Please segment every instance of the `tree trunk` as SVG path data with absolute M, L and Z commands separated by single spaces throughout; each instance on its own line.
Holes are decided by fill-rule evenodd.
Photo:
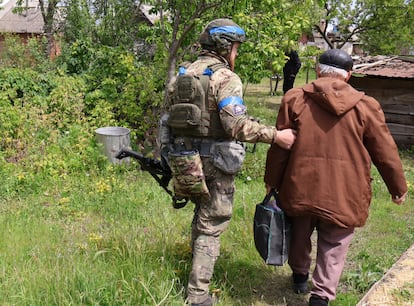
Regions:
M 46 4 L 44 0 L 39 0 L 39 2 L 44 23 L 44 27 L 43 30 L 45 37 L 46 35 L 47 42 L 47 46 L 45 52 L 45 56 L 48 57 L 51 55 L 51 51 L 53 47 L 54 43 L 54 36 L 53 38 L 54 30 L 53 28 L 54 24 L 54 18 L 56 11 L 57 4 L 57 0 L 49 0 Z

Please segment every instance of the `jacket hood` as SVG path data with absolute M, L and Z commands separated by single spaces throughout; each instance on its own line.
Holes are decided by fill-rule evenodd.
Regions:
M 343 80 L 327 77 L 321 77 L 311 83 L 305 85 L 303 88 L 304 93 L 323 108 L 328 111 L 339 116 L 345 113 L 354 107 L 361 99 L 365 94 L 364 92 L 358 91 Z

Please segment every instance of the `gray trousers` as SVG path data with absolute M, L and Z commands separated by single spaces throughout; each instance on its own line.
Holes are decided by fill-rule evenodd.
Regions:
M 310 293 L 332 300 L 336 298 L 336 291 L 344 266 L 347 252 L 354 233 L 354 228 L 342 228 L 331 222 L 311 216 L 292 217 L 292 232 L 288 263 L 294 273 L 305 274 L 309 272 L 312 261 L 311 255 L 312 245 L 311 237 L 315 228 L 317 231 L 317 247 L 316 262 L 312 277 L 313 286 Z
M 210 281 L 214 271 L 214 265 L 220 253 L 220 242 L 219 237 L 225 230 L 228 226 L 232 215 L 233 203 L 233 196 L 235 191 L 234 176 L 226 174 L 215 168 L 212 163 L 212 159 L 208 157 L 202 157 L 203 170 L 206 177 L 206 181 L 210 194 L 210 198 L 197 198 L 191 199 L 195 204 L 194 217 L 192 223 L 192 249 L 193 253 L 192 268 L 187 289 L 187 298 L 190 303 L 202 303 L 208 298 Z

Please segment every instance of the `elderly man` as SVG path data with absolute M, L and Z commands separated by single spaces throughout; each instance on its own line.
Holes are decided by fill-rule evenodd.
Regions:
M 397 147 L 387 127 L 381 106 L 375 99 L 351 87 L 347 82 L 350 77 L 353 64 L 352 58 L 345 51 L 334 49 L 325 52 L 320 56 L 316 80 L 302 87 L 290 90 L 283 98 L 276 125 L 278 129 L 293 128 L 297 130 L 297 139 L 290 152 L 274 145 L 269 149 L 266 162 L 265 181 L 267 189 L 274 188 L 279 191 L 282 209 L 292 218 L 292 235 L 288 262 L 293 272 L 293 288 L 296 293 L 306 293 L 311 261 L 311 236 L 315 228 L 318 232 L 316 263 L 312 278 L 313 285 L 310 291 L 309 305 L 326 305 L 336 297 L 336 290 L 340 279 L 349 245 L 353 236 L 355 227 L 362 227 L 367 220 L 371 198 L 371 162 L 376 166 L 396 204 L 404 203 L 407 192 L 407 186 Z

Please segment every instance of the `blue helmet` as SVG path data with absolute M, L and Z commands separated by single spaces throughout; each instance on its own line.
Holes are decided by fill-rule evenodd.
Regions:
M 230 19 L 224 18 L 216 19 L 212 21 L 207 25 L 203 31 L 200 36 L 199 41 L 203 49 L 215 51 L 222 55 L 225 55 L 230 52 L 232 43 L 237 42 L 243 43 L 246 39 L 245 31 L 233 21 Z

